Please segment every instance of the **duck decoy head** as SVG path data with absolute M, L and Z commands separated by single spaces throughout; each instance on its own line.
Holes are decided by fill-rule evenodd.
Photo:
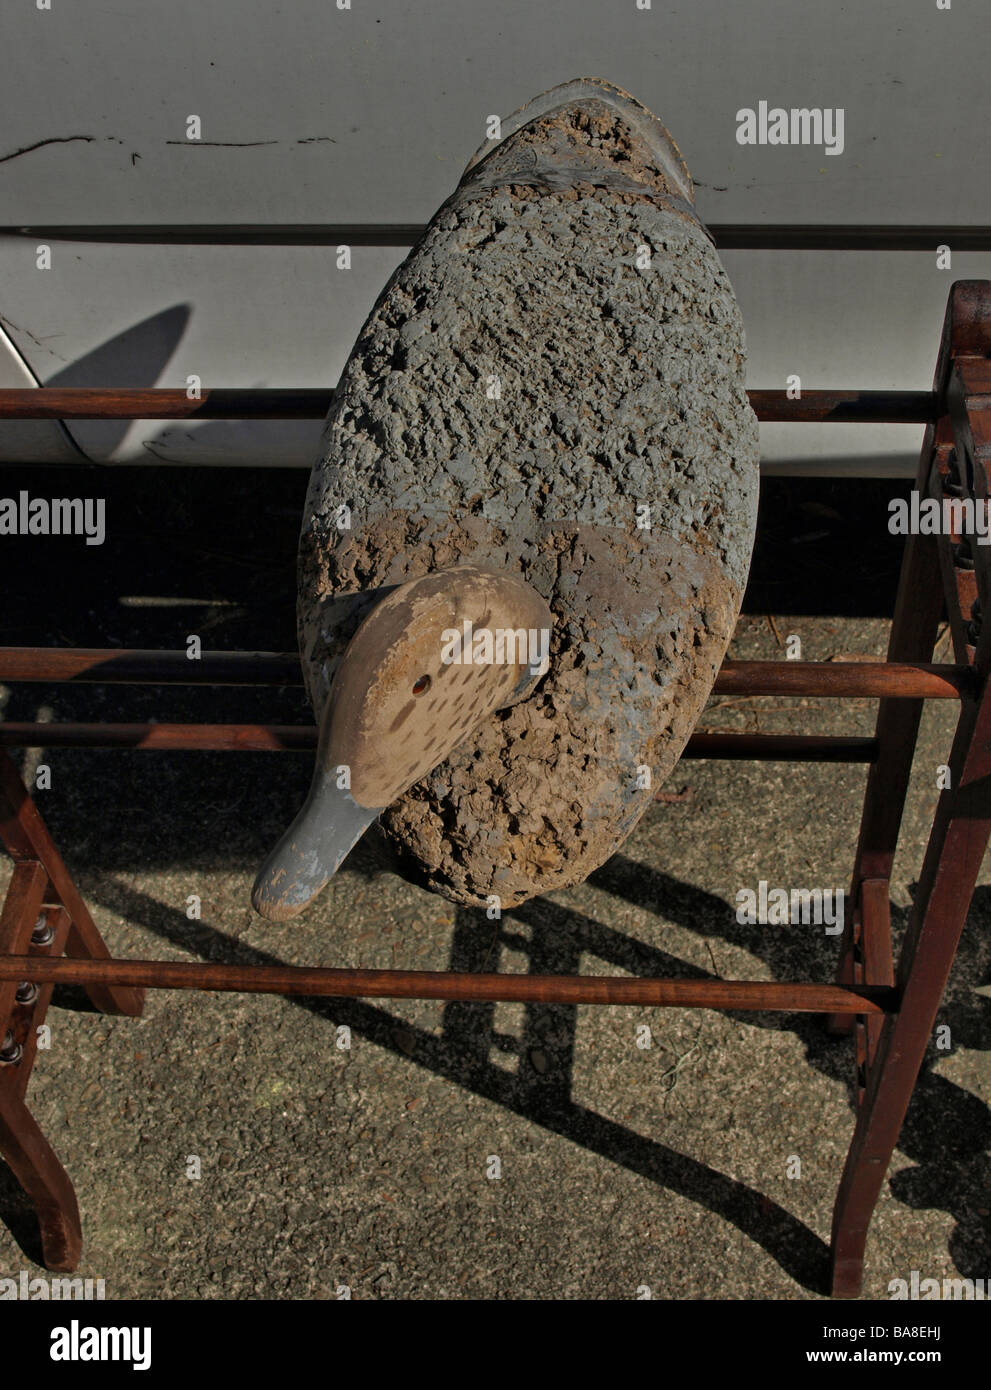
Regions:
M 301 912 L 332 876 L 355 843 L 382 811 L 471 737 L 473 730 L 497 711 L 528 697 L 548 668 L 552 616 L 546 601 L 524 580 L 492 570 L 467 565 L 432 573 L 397 587 L 364 618 L 343 654 L 322 712 L 316 767 L 304 806 L 260 870 L 251 896 L 255 909 L 268 919 L 284 920 Z

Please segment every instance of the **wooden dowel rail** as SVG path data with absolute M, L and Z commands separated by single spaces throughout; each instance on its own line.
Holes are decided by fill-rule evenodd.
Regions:
M 56 682 L 299 686 L 303 680 L 298 658 L 288 653 L 244 652 L 205 652 L 194 662 L 182 651 L 14 648 L 0 648 L 0 682 Z M 972 669 L 964 666 L 865 662 L 744 662 L 725 662 L 714 685 L 715 694 L 753 696 L 862 697 L 961 699 L 973 693 L 977 683 Z M 293 725 L 151 722 L 33 722 L 0 721 L 0 747 L 93 748 L 162 751 L 312 751 L 317 744 L 315 726 Z M 695 733 L 682 755 L 688 759 L 873 763 L 878 752 L 875 739 L 864 737 L 758 734 L 717 731 Z
M 169 685 L 302 686 L 302 674 L 298 654 L 252 651 L 202 651 L 200 659 L 190 660 L 184 650 L 0 647 L 0 682 L 131 684 Z
M 899 994 L 893 987 L 846 986 L 797 983 L 712 980 L 675 980 L 620 977 L 521 975 L 487 973 L 406 971 L 162 961 L 56 959 L 37 956 L 0 957 L 0 981 L 33 981 L 41 984 L 124 985 L 136 988 L 180 989 L 310 996 L 474 1000 L 614 1005 L 625 1004 L 655 1007 L 703 1007 L 726 1010 L 770 1010 L 821 1013 L 846 1010 L 874 1016 L 898 1011 Z
M 975 692 L 976 682 L 972 668 L 962 665 L 880 662 L 727 661 L 721 666 L 712 693 L 720 695 L 750 695 L 806 696 L 817 698 L 883 697 L 894 698 L 960 699 Z
M 302 673 L 297 655 L 288 653 L 204 651 L 199 660 L 191 660 L 180 650 L 0 647 L 0 682 L 219 685 L 302 685 Z M 726 661 L 717 676 L 713 693 L 721 695 L 781 695 L 827 698 L 870 697 L 958 699 L 977 693 L 974 671 L 965 665 L 881 662 Z
M 38 224 L 0 227 L 0 235 L 50 240 L 171 245 L 331 245 L 409 247 L 424 233 L 425 223 L 373 224 L 276 223 L 266 224 L 178 223 L 121 224 Z M 961 252 L 991 250 L 991 226 L 976 224 L 820 224 L 724 223 L 710 222 L 706 225 L 721 250 L 797 250 L 933 252 L 942 242 Z
M 67 722 L 30 722 L 0 721 L 0 747 L 23 748 L 55 748 L 122 749 L 148 751 L 210 751 L 255 752 L 313 751 L 317 745 L 316 726 L 294 725 L 284 726 L 235 724 Z M 872 763 L 878 750 L 875 739 L 863 737 L 752 734 L 727 732 L 693 734 L 681 757 L 699 759 Z
M 0 388 L 0 419 L 325 419 L 335 393 L 325 388 L 203 388 L 199 396 L 192 398 L 182 388 L 40 388 Z M 941 402 L 933 391 L 831 389 L 803 390 L 800 400 L 789 399 L 784 390 L 761 388 L 747 393 L 758 418 L 763 421 L 838 423 L 930 423 L 941 415 Z
M 150 751 L 304 751 L 317 749 L 317 731 L 315 725 L 287 725 L 192 723 L 121 723 L 103 722 L 83 723 L 63 722 L 53 723 L 4 721 L 0 725 L 0 747 L 14 747 L 135 749 Z

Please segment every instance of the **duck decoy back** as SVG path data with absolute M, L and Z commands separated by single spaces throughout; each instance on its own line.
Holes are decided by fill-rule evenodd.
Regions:
M 304 904 L 376 816 L 404 873 L 458 903 L 511 905 L 585 878 L 620 847 L 681 754 L 711 689 L 739 612 L 754 538 L 759 464 L 757 425 L 746 395 L 743 327 L 733 291 L 695 207 L 692 182 L 678 149 L 658 118 L 625 92 L 597 79 L 579 79 L 545 93 L 502 123 L 501 138 L 486 143 L 379 297 L 355 344 L 336 392 L 309 487 L 299 550 L 298 622 L 304 675 L 322 730 L 314 789 L 296 825 L 313 869 L 295 895 Z M 541 670 L 441 672 L 437 616 L 486 610 L 477 575 L 486 577 L 506 629 L 550 630 Z M 430 621 L 418 627 L 408 605 L 413 583 L 433 577 Z M 326 793 L 331 770 L 349 764 L 351 806 Z M 282 912 L 264 870 L 254 900 L 270 916 Z M 467 703 L 442 704 L 463 682 Z

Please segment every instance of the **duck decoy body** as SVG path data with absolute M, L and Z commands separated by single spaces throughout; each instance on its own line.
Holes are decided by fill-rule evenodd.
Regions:
M 409 876 L 458 903 L 511 905 L 585 878 L 622 845 L 682 752 L 710 691 L 739 612 L 755 530 L 759 457 L 757 426 L 745 392 L 743 327 L 732 289 L 694 205 L 692 179 L 662 123 L 630 95 L 598 79 L 583 79 L 549 90 L 502 123 L 501 139 L 486 142 L 375 304 L 342 374 L 309 487 L 299 551 L 298 627 L 305 679 L 322 730 L 311 798 L 259 875 L 253 901 L 275 918 L 299 911 L 376 817 Z M 504 668 L 440 660 L 444 631 L 497 620 L 506 630 L 550 630 L 547 659 Z

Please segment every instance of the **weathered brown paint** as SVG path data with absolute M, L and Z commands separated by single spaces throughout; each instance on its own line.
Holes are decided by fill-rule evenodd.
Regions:
M 299 658 L 294 654 L 259 652 L 203 652 L 199 660 L 190 662 L 185 651 L 131 650 L 66 648 L 0 647 L 0 681 L 50 683 L 234 685 L 302 685 Z M 916 699 L 959 699 L 977 686 L 971 666 L 920 662 L 726 661 L 722 664 L 713 688 L 713 694 L 791 695 L 827 698 L 870 696 Z
M 485 973 L 372 970 L 279 966 L 240 966 L 217 963 L 136 961 L 59 961 L 25 958 L 0 958 L 0 980 L 29 979 L 50 983 L 65 982 L 125 985 L 134 987 L 344 997 L 527 1001 L 597 1005 L 635 1005 L 655 1007 L 702 1007 L 725 1010 L 775 1010 L 821 1013 L 837 1007 L 852 1006 L 872 1017 L 883 1017 L 897 1006 L 898 994 L 893 988 L 754 981 L 640 979 L 609 976 L 550 976 Z

